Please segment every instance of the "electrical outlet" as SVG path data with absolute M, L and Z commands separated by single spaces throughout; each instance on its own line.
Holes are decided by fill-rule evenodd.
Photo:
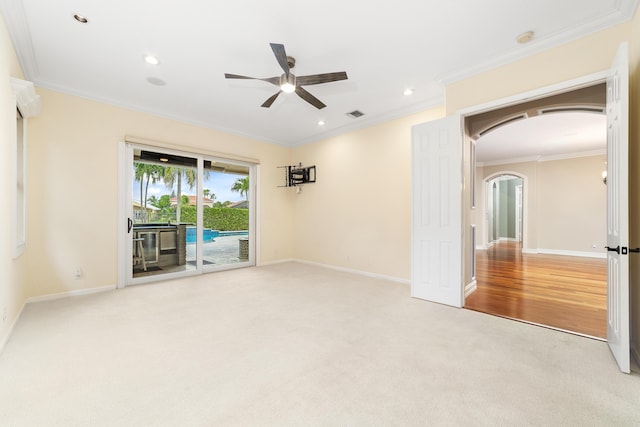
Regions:
M 595 245 L 594 243 L 592 246 L 592 249 L 596 249 L 597 247 L 596 243 Z
M 76 268 L 73 273 L 74 279 L 80 279 L 82 276 L 82 269 L 80 268 Z
M 5 307 L 3 308 L 3 312 L 2 319 L 3 323 L 6 322 L 7 316 L 8 316 L 7 311 L 7 307 Z

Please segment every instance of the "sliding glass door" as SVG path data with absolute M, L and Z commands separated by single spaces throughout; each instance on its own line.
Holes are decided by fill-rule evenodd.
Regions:
M 127 168 L 126 211 L 127 221 L 126 238 L 120 240 L 127 245 L 125 258 L 131 262 L 124 279 L 126 284 L 144 283 L 162 279 L 232 268 L 254 265 L 253 206 L 253 195 L 252 187 L 255 165 L 238 161 L 133 144 L 126 144 L 125 157 L 129 159 Z

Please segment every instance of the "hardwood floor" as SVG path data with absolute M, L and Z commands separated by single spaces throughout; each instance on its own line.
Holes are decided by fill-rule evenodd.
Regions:
M 526 321 L 600 338 L 606 338 L 606 259 L 536 254 L 521 254 L 521 243 L 501 242 L 488 249 L 476 252 L 476 277 L 478 285 L 478 290 L 465 299 L 465 308 L 505 317 Z

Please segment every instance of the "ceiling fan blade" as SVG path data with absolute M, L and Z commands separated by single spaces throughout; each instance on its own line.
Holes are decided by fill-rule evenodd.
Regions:
M 296 77 L 296 83 L 301 86 L 306 85 L 312 85 L 330 82 L 344 80 L 348 79 L 346 72 L 334 72 L 332 73 L 327 73 L 311 75 L 303 76 Z
M 228 79 L 257 79 L 257 78 L 240 75 L 225 73 L 225 78 Z
M 288 78 L 290 71 L 288 61 L 284 45 L 280 44 L 270 43 L 270 45 L 277 60 L 279 64 L 285 73 Z
M 272 105 L 276 98 L 279 96 L 280 92 L 281 91 L 278 91 L 264 102 L 261 106 L 261 107 L 268 108 Z
M 321 109 L 327 106 L 318 99 L 300 86 L 296 86 L 295 91 L 300 97 L 317 108 Z
M 225 78 L 228 79 L 241 79 L 258 80 L 267 82 L 272 84 L 276 86 L 280 86 L 280 78 L 278 77 L 264 78 L 257 78 L 240 75 L 225 73 Z

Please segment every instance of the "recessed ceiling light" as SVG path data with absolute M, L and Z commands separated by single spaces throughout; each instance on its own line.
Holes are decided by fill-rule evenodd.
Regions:
M 534 31 L 528 31 L 524 33 L 523 33 L 516 37 L 516 41 L 520 44 L 525 44 L 529 42 L 533 39 L 534 35 Z
M 320 126 L 324 126 L 325 125 L 325 121 L 321 120 L 320 120 L 316 123 Z
M 403 95 L 408 96 L 412 95 L 413 93 L 413 89 L 409 88 L 408 88 L 404 90 Z
M 151 84 L 158 86 L 162 86 L 166 85 L 166 82 L 163 80 L 159 78 L 155 77 L 149 77 L 145 80 Z
M 77 22 L 84 24 L 88 23 L 88 18 L 85 17 L 85 16 L 78 14 L 74 14 L 73 17 Z
M 147 55 L 144 59 L 146 63 L 153 65 L 157 65 L 159 64 L 159 60 L 155 57 L 151 55 Z

